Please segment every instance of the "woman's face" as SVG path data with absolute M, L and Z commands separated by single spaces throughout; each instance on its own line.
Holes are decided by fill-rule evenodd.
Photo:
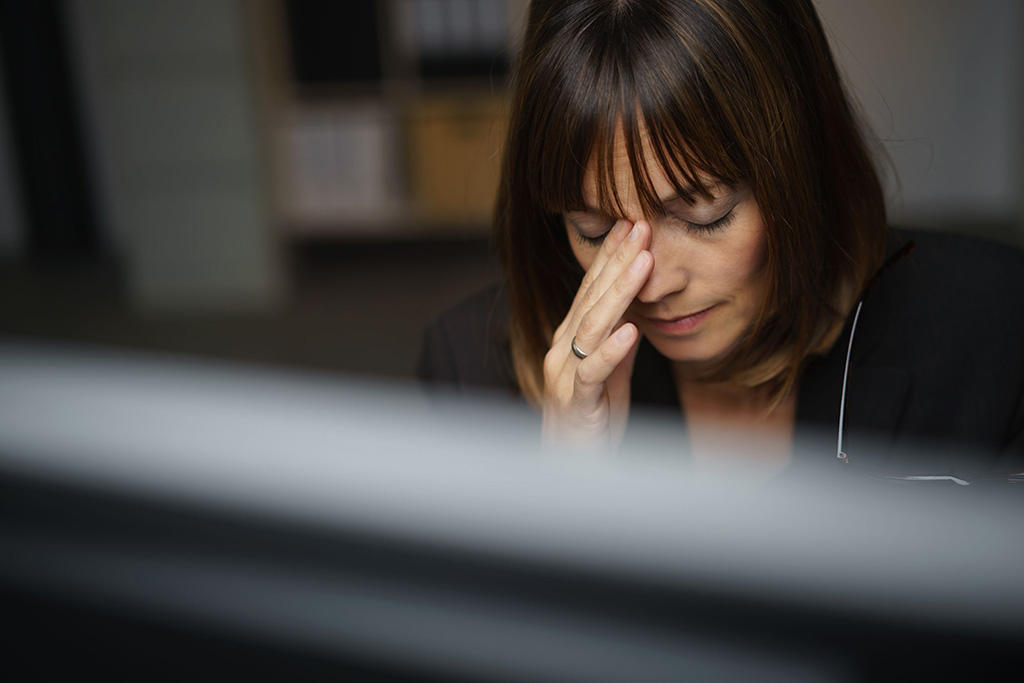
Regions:
M 600 240 L 619 217 L 634 222 L 645 220 L 651 227 L 650 249 L 654 262 L 652 273 L 625 315 L 663 356 L 694 369 L 725 354 L 754 321 L 761 303 L 765 286 L 766 231 L 757 203 L 747 186 L 711 185 L 712 201 L 698 197 L 693 205 L 678 197 L 670 182 L 649 154 L 646 160 L 654 188 L 662 202 L 663 215 L 644 216 L 632 179 L 624 145 L 620 138 L 616 141 L 614 179 L 626 215 L 612 218 L 595 209 L 564 213 L 564 221 L 573 253 L 583 268 L 588 270 L 600 248 Z M 584 196 L 587 207 L 598 207 L 596 176 L 592 160 L 584 179 Z

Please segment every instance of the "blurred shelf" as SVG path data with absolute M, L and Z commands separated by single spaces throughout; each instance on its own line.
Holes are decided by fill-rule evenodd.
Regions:
M 524 0 L 357 0 L 340 4 L 304 0 L 260 0 L 260 10 L 253 12 L 258 43 L 277 47 L 271 58 L 262 60 L 273 167 L 272 195 L 284 239 L 395 239 L 488 234 L 500 170 L 500 162 L 508 115 L 507 75 Z
M 458 239 L 485 240 L 490 239 L 491 227 L 488 223 L 461 223 L 421 222 L 410 220 L 391 223 L 361 223 L 355 222 L 337 223 L 325 222 L 317 224 L 313 223 L 287 223 L 286 228 L 291 240 L 330 242 L 335 241 L 366 241 L 409 242 L 427 240 L 441 240 Z

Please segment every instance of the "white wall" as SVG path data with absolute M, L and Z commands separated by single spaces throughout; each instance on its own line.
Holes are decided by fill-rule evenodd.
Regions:
M 890 191 L 890 208 L 893 221 L 965 227 L 973 223 L 1010 223 L 1024 236 L 1024 94 L 1024 2 L 1014 0 L 815 0 L 837 58 L 878 137 L 882 139 L 898 171 L 903 192 Z
M 247 309 L 272 307 L 279 298 L 282 280 L 266 188 L 261 134 L 247 54 L 243 0 L 72 0 L 69 4 L 70 31 L 98 195 L 100 220 L 125 269 L 132 298 L 145 309 Z

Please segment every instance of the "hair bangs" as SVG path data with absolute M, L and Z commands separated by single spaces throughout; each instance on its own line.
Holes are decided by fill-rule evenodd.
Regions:
M 584 181 L 591 155 L 595 150 L 610 149 L 615 125 L 618 115 L 617 89 L 612 69 L 607 68 L 608 50 L 606 41 L 598 41 L 591 47 L 579 40 L 575 45 L 556 54 L 544 55 L 536 70 L 538 82 L 530 91 L 532 101 L 525 107 L 531 120 L 524 121 L 524 129 L 530 131 L 527 141 L 529 149 L 526 167 L 532 170 L 526 180 L 532 202 L 553 214 L 582 208 L 584 204 Z
M 573 47 L 559 49 L 559 57 L 535 72 L 544 80 L 531 90 L 548 105 L 532 108 L 537 120 L 525 123 L 532 132 L 529 168 L 538 169 L 528 180 L 533 201 L 552 214 L 596 208 L 608 216 L 624 216 L 623 184 L 616 182 L 616 169 L 625 161 L 641 207 L 647 216 L 663 214 L 662 199 L 654 189 L 652 162 L 671 184 L 676 195 L 690 202 L 712 198 L 711 185 L 721 183 L 731 186 L 749 178 L 749 165 L 741 152 L 745 147 L 738 133 L 713 124 L 727 118 L 728 102 L 715 95 L 726 90 L 708 83 L 692 55 L 677 33 L 668 29 L 651 38 L 658 43 L 653 49 L 623 40 L 607 40 L 608 27 L 592 26 L 577 37 Z M 593 182 L 597 206 L 587 206 L 586 182 Z
M 751 165 L 744 150 L 748 148 L 739 125 L 721 125 L 738 119 L 731 110 L 736 105 L 728 84 L 715 82 L 713 75 L 702 62 L 700 33 L 713 34 L 716 28 L 704 12 L 692 12 L 685 4 L 675 9 L 684 16 L 673 14 L 668 21 L 650 22 L 652 29 L 646 37 L 649 44 L 638 50 L 634 58 L 632 94 L 643 125 L 642 140 L 679 196 L 691 202 L 698 198 L 711 199 L 710 184 L 717 182 L 732 186 L 751 177 Z

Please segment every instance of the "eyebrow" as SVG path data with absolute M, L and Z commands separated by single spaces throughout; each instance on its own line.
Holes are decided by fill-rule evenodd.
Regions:
M 663 205 L 681 198 L 692 198 L 699 194 L 695 189 L 691 188 L 681 195 L 678 192 L 663 198 L 659 198 L 659 202 Z M 714 190 L 722 188 L 729 188 L 730 186 L 723 182 L 719 181 L 714 181 L 704 186 L 708 193 L 714 194 Z M 600 207 L 595 207 L 585 204 L 580 211 L 595 213 L 604 213 Z

